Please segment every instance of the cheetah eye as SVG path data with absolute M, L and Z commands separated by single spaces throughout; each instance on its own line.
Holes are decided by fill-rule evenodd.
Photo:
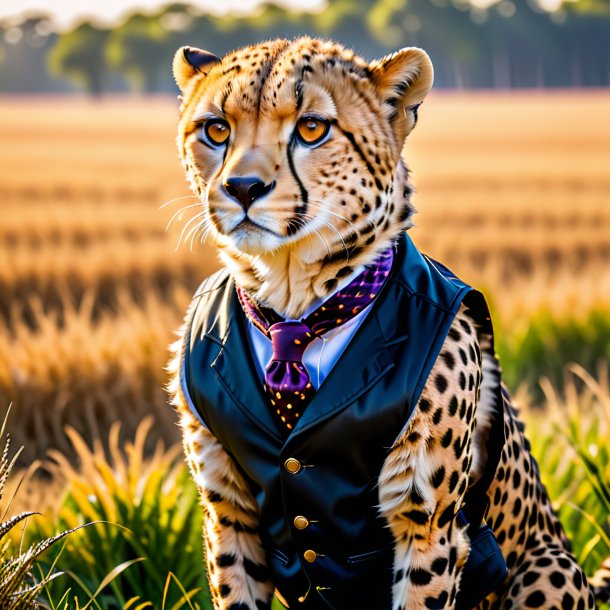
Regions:
M 321 118 L 313 116 L 304 116 L 297 123 L 296 133 L 300 141 L 309 146 L 319 145 L 325 141 L 330 132 L 330 122 Z
M 203 124 L 201 131 L 201 135 L 207 143 L 213 146 L 220 146 L 227 143 L 230 133 L 230 127 L 228 123 L 221 119 L 214 118 L 209 120 Z

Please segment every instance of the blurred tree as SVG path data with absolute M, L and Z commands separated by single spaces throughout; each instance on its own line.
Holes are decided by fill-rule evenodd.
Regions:
M 561 4 L 562 8 L 573 12 L 589 14 L 607 17 L 610 17 L 610 0 L 564 0 Z
M 109 38 L 106 50 L 106 58 L 109 65 L 121 71 L 135 90 L 142 91 L 149 93 L 159 90 L 159 75 L 168 71 L 168 50 L 171 31 L 162 25 L 161 15 L 145 15 L 135 14 L 130 17 L 119 27 L 114 29 Z
M 7 28 L 4 23 L 0 22 L 0 71 L 2 66 L 6 59 L 6 49 L 5 51 L 6 43 L 5 39 Z
M 50 68 L 54 73 L 66 76 L 75 82 L 92 95 L 99 96 L 103 90 L 104 82 L 108 75 L 108 68 L 105 58 L 105 47 L 109 34 L 108 30 L 98 28 L 88 22 L 84 22 L 72 30 L 59 36 L 56 44 L 49 53 L 48 58 Z
M 552 13 L 542 7 L 549 6 L 549 0 L 496 0 L 483 9 L 467 0 L 377 0 L 366 17 L 370 37 L 393 47 L 416 45 L 424 47 L 432 57 L 435 69 L 437 87 L 487 87 L 500 88 L 519 87 L 607 85 L 610 81 L 610 15 L 600 19 L 602 5 L 610 8 L 610 0 L 581 0 L 592 5 L 584 14 L 581 8 L 568 11 L 561 7 Z M 563 7 L 576 6 L 581 3 L 565 1 Z M 595 16 L 589 13 L 595 9 Z
M 354 3 L 349 0 L 331 0 L 325 10 L 316 15 L 312 15 L 312 29 L 316 34 L 335 39 L 352 48 L 358 53 L 370 60 L 380 57 L 387 53 L 390 47 L 383 39 L 372 35 L 367 16 L 374 7 L 376 0 L 364 0 Z
M 377 58 L 402 46 L 421 46 L 429 52 L 435 66 L 435 87 L 477 88 L 599 86 L 610 85 L 610 0 L 491 0 L 474 4 L 472 0 L 329 0 L 319 12 L 300 13 L 272 2 L 259 6 L 253 13 L 238 17 L 228 13 L 220 17 L 202 13 L 188 3 L 172 4 L 151 15 L 134 14 L 110 33 L 85 24 L 59 37 L 49 56 L 49 62 L 57 74 L 66 75 L 90 91 L 98 93 L 105 87 L 120 91 L 126 84 L 117 78 L 119 73 L 127 79 L 130 88 L 146 92 L 175 90 L 170 71 L 171 60 L 177 47 L 187 44 L 202 47 L 221 56 L 232 49 L 273 37 L 291 38 L 305 34 L 335 39 L 369 59 Z M 27 46 L 26 39 L 41 42 L 38 33 L 24 35 L 12 27 L 4 30 L 3 48 L 7 59 L 0 66 L 0 88 L 10 88 L 17 82 L 44 90 L 49 88 L 49 78 L 36 78 L 36 64 L 55 40 L 55 34 L 48 35 L 42 48 Z
M 69 88 L 60 80 L 54 78 L 48 72 L 45 59 L 50 49 L 54 46 L 56 39 L 51 19 L 47 14 L 32 15 L 20 22 L 10 21 L 0 22 L 0 91 L 7 92 L 64 91 Z

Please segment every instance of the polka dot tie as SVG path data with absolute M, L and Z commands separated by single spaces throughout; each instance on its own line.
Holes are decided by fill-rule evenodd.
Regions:
M 265 370 L 265 390 L 274 414 L 288 432 L 293 429 L 315 393 L 309 374 L 302 360 L 306 348 L 314 340 L 328 331 L 338 327 L 350 320 L 373 302 L 389 274 L 393 262 L 394 250 L 390 248 L 345 287 L 334 294 L 308 316 L 300 321 L 286 321 L 273 311 L 259 306 L 241 288 L 237 287 L 238 297 L 246 315 L 253 324 L 272 341 L 273 355 Z

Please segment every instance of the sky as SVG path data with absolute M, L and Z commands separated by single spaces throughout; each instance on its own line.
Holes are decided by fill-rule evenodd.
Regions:
M 96 21 L 105 25 L 112 25 L 121 21 L 122 17 L 135 11 L 146 12 L 152 12 L 167 4 L 172 3 L 167 0 L 140 0 L 136 1 L 124 0 L 88 0 L 84 1 L 70 0 L 1 0 L 0 5 L 0 19 L 17 17 L 26 12 L 43 12 L 52 15 L 59 29 L 65 29 L 84 19 L 95 18 Z M 249 12 L 265 0 L 205 0 L 190 0 L 190 3 L 208 12 L 219 14 L 228 12 L 239 13 Z M 299 9 L 308 9 L 315 10 L 320 8 L 325 4 L 325 0 L 276 0 L 276 3 Z

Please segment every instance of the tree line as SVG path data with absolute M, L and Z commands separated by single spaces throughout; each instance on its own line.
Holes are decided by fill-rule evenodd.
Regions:
M 379 57 L 403 46 L 420 46 L 428 51 L 435 66 L 437 88 L 603 87 L 610 84 L 610 0 L 580 0 L 565 3 L 553 12 L 545 11 L 533 0 L 499 0 L 484 10 L 464 0 L 329 0 L 325 9 L 317 13 L 300 13 L 269 3 L 253 14 L 239 17 L 202 14 L 188 4 L 171 4 L 153 14 L 134 13 L 116 27 L 107 29 L 85 21 L 66 32 L 56 33 L 51 19 L 45 15 L 28 16 L 20 24 L 0 22 L 0 92 L 87 91 L 93 95 L 131 90 L 149 93 L 175 91 L 170 72 L 171 59 L 176 48 L 186 44 L 201 47 L 221 55 L 234 48 L 277 36 L 294 37 L 305 34 L 336 39 L 369 59 Z

